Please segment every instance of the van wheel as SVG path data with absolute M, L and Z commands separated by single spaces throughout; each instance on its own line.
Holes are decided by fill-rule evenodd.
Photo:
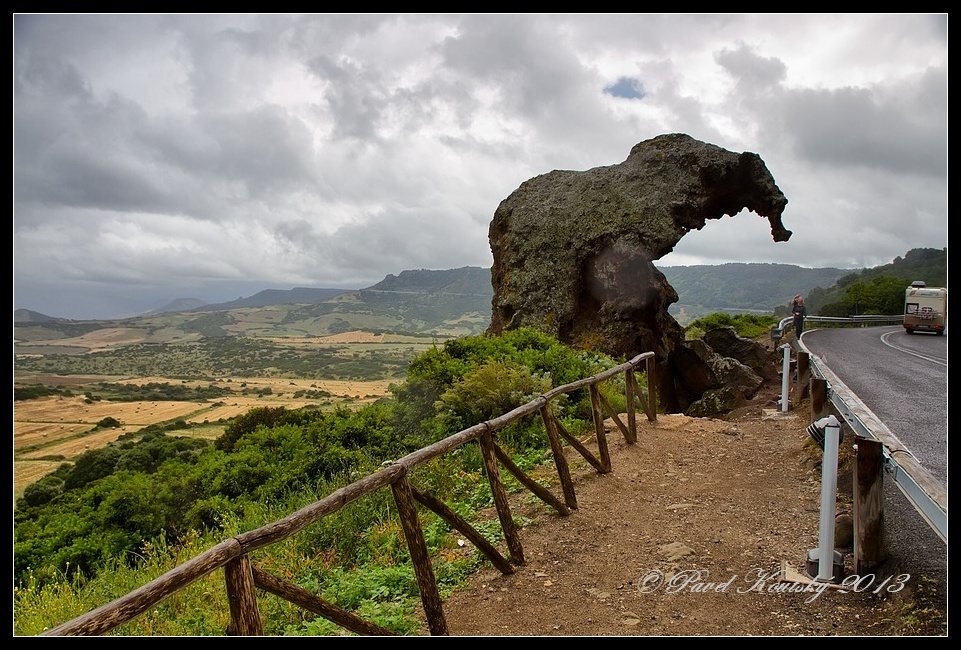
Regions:
M 912 334 L 913 334 L 913 329 L 907 328 L 905 329 L 905 333 L 909 335 Z
M 943 334 L 943 330 L 937 330 L 936 333 L 937 336 L 942 336 Z

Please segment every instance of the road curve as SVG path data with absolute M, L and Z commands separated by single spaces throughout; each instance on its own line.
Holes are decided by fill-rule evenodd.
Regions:
M 871 409 L 934 476 L 946 482 L 947 462 L 947 337 L 930 334 L 907 335 L 901 327 L 867 327 L 869 328 L 812 330 L 803 334 L 803 342 L 810 351 L 817 356 Z
M 806 347 L 823 361 L 888 427 L 933 475 L 946 483 L 947 477 L 947 335 L 919 334 L 907 335 L 901 327 L 886 326 L 851 329 L 824 329 L 805 332 L 802 339 Z M 920 584 L 923 578 L 932 579 L 936 585 L 931 605 L 945 612 L 947 595 L 947 547 L 913 508 L 896 486 L 886 478 L 884 485 L 885 530 L 886 542 L 891 562 L 882 570 L 885 574 L 904 572 L 911 574 L 911 583 Z

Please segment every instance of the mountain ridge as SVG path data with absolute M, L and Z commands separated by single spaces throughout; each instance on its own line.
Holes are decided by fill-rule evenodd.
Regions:
M 66 320 L 61 318 L 49 316 L 33 310 L 21 308 L 14 311 L 14 323 L 48 323 Z
M 194 298 L 177 298 L 157 308 L 149 310 L 140 314 L 144 316 L 159 315 L 169 313 L 177 313 L 201 308 L 207 304 L 205 301 Z

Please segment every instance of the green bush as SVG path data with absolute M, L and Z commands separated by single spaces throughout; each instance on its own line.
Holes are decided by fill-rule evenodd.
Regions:
M 435 407 L 450 424 L 450 428 L 461 429 L 486 420 L 492 419 L 528 402 L 552 388 L 549 378 L 535 376 L 529 367 L 510 361 L 488 361 L 468 373 L 444 392 Z
M 24 490 L 22 498 L 27 506 L 36 507 L 47 503 L 62 493 L 64 486 L 64 480 L 56 476 L 51 474 L 44 477 L 38 481 L 27 486 Z
M 16 386 L 14 389 L 14 400 L 17 401 L 35 399 L 53 395 L 68 396 L 72 395 L 71 391 L 64 389 L 51 388 L 37 384 L 26 386 Z
M 755 338 L 766 335 L 777 322 L 773 315 L 747 314 L 732 314 L 724 312 L 717 312 L 692 321 L 685 329 L 685 338 L 689 340 L 702 337 L 706 331 L 721 327 L 733 327 L 739 336 L 746 338 Z
M 65 488 L 70 490 L 82 487 L 87 484 L 111 474 L 120 458 L 121 450 L 111 445 L 100 449 L 86 451 L 75 459 L 73 468 L 65 480 Z

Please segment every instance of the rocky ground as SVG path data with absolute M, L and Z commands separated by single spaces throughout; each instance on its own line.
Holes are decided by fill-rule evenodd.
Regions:
M 807 403 L 785 417 L 772 415 L 775 388 L 766 386 L 753 401 L 723 420 L 661 414 L 654 426 L 639 416 L 637 445 L 628 445 L 608 421 L 613 473 L 599 476 L 568 447 L 580 508 L 568 517 L 559 517 L 525 493 L 514 500 L 514 514 L 532 520 L 521 532 L 527 563 L 511 577 L 486 568 L 444 603 L 451 634 L 461 635 L 945 635 L 945 616 L 930 599 L 931 586 L 922 575 L 900 578 L 882 565 L 862 590 L 797 591 L 798 585 L 779 581 L 783 562 L 802 571 L 807 550 L 817 546 L 821 451 L 806 437 Z M 850 512 L 849 448 L 845 444 L 839 483 L 839 512 Z M 847 571 L 853 572 L 848 548 Z

